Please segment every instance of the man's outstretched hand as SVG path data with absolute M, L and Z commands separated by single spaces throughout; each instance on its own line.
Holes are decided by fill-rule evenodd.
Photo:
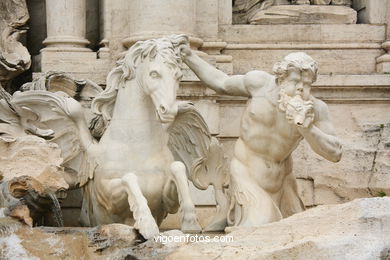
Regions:
M 192 52 L 191 47 L 190 49 L 189 43 L 183 43 L 185 44 L 181 44 L 179 47 L 181 57 L 184 58 L 190 56 L 191 56 Z

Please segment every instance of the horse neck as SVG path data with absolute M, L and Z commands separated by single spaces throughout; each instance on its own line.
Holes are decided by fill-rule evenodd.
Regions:
M 119 87 L 111 121 L 107 131 L 112 142 L 113 138 L 119 142 L 128 142 L 128 147 L 133 147 L 135 146 L 145 148 L 145 146 L 153 146 L 156 148 L 166 145 L 167 141 L 167 133 L 163 128 L 161 123 L 156 116 L 155 108 L 150 97 L 146 95 L 137 82 L 133 79 L 124 83 L 125 85 Z M 122 136 L 113 137 L 117 133 Z

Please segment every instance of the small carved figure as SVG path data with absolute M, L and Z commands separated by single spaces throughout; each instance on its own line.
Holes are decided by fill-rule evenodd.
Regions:
M 352 0 L 235 0 L 233 6 L 233 24 L 239 24 L 248 23 L 255 24 L 256 16 L 262 13 L 267 13 L 266 9 L 272 9 L 272 6 L 285 5 L 341 5 L 350 7 L 352 4 Z M 272 10 L 269 15 L 286 15 L 286 10 Z
M 352 1 L 350 0 L 311 0 L 311 4 L 318 5 L 327 5 L 331 4 L 334 5 L 338 5 L 351 6 L 352 5 Z
M 274 5 L 287 4 L 288 4 L 288 0 L 236 0 L 233 4 L 233 23 L 246 23 L 259 11 L 264 10 Z
M 183 60 L 207 86 L 221 94 L 249 97 L 248 105 L 241 120 L 240 134 L 236 143 L 230 169 L 230 181 L 231 205 L 228 220 L 230 225 L 239 226 L 259 226 L 263 224 L 278 220 L 304 210 L 304 206 L 299 197 L 295 178 L 292 172 L 292 159 L 291 154 L 304 137 L 315 152 L 330 161 L 336 162 L 340 160 L 342 151 L 341 144 L 336 136 L 329 118 L 328 107 L 324 102 L 314 97 L 310 93 L 312 83 L 317 79 L 317 63 L 307 54 L 301 52 L 288 54 L 282 61 L 275 64 L 274 69 L 275 76 L 263 71 L 251 71 L 244 75 L 229 76 L 201 59 L 186 45 L 182 47 Z
M 305 5 L 310 5 L 310 0 L 292 0 L 291 2 L 292 4 Z

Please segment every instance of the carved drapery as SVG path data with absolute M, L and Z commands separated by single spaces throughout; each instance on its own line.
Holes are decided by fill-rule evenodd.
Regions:
M 346 6 L 350 7 L 352 4 L 352 0 L 235 0 L 233 4 L 233 23 L 239 24 L 242 23 L 248 23 L 259 11 L 268 9 L 272 6 L 277 5 L 331 5 Z

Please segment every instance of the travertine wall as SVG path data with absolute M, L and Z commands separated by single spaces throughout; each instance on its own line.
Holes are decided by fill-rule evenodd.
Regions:
M 192 47 L 212 63 L 229 74 L 240 74 L 255 69 L 271 72 L 274 63 L 290 52 L 305 51 L 318 61 L 320 67 L 318 80 L 314 85 L 312 93 L 328 103 L 337 133 L 344 142 L 344 154 L 341 162 L 334 164 L 326 161 L 313 153 L 304 141 L 294 153 L 294 171 L 297 177 L 301 194 L 306 206 L 343 202 L 358 197 L 376 196 L 383 193 L 390 194 L 390 76 L 386 68 L 390 62 L 385 54 L 388 49 L 389 31 L 386 26 L 390 10 L 387 2 L 376 0 L 354 0 L 353 5 L 358 12 L 358 24 L 313 24 L 255 25 L 232 25 L 232 0 L 169 1 L 170 9 L 165 1 L 156 1 L 152 9 L 145 9 L 145 15 L 138 11 L 148 7 L 149 1 L 134 1 L 116 0 L 107 5 L 107 0 L 100 0 L 100 18 L 99 36 L 96 29 L 89 28 L 85 37 L 94 44 L 102 40 L 108 48 L 95 52 L 90 49 L 74 51 L 70 50 L 44 51 L 34 57 L 34 75 L 51 70 L 60 70 L 70 73 L 76 78 L 88 78 L 104 86 L 107 73 L 121 53 L 136 40 L 162 36 L 168 33 L 186 33 L 190 35 Z M 187 70 L 179 94 L 180 99 L 192 100 L 203 114 L 212 132 L 223 143 L 227 155 L 231 156 L 233 145 L 239 134 L 240 117 L 247 99 L 237 97 L 219 96 L 204 87 L 191 72 Z M 211 190 L 200 192 L 194 189 L 193 193 L 203 225 L 208 222 L 214 203 Z M 63 205 L 65 217 L 69 224 L 76 224 L 79 202 L 75 191 Z M 85 19 L 95 17 L 96 1 L 88 0 L 86 4 L 87 15 Z M 30 1 L 32 19 L 41 13 L 36 10 L 42 2 Z M 177 218 L 173 215 L 163 224 L 165 228 L 177 226 Z M 30 37 L 30 49 L 36 50 L 41 44 Z M 182 25 L 170 26 L 163 19 L 172 19 Z M 42 32 L 42 22 L 30 29 Z M 160 3 L 163 9 L 156 8 Z

